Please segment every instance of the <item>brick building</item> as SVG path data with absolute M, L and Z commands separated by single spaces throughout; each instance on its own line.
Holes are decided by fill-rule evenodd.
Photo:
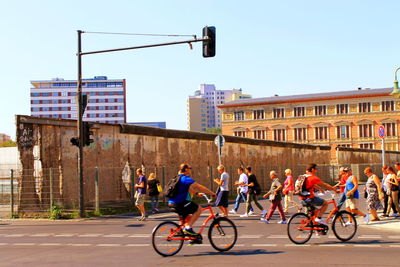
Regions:
M 283 96 L 278 96 L 238 100 L 219 106 L 222 111 L 222 134 L 251 138 L 319 145 L 339 146 L 357 148 L 382 149 L 381 140 L 377 133 L 380 125 L 384 126 L 386 131 L 385 146 L 386 150 L 398 151 L 399 141 L 398 137 L 400 112 L 400 101 L 389 95 L 393 88 L 373 89 L 364 89 L 358 88 L 358 90 L 323 93 Z

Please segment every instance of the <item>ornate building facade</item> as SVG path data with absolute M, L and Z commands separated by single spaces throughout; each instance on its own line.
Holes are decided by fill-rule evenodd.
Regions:
M 222 119 L 222 134 L 259 139 L 319 145 L 340 146 L 355 148 L 382 149 L 382 143 L 378 133 L 379 126 L 383 125 L 385 129 L 385 149 L 395 151 L 399 149 L 399 140 L 398 135 L 400 120 L 400 101 L 389 95 L 393 88 L 375 89 L 358 89 L 358 90 L 324 93 L 247 99 L 234 101 L 219 106 L 223 114 Z

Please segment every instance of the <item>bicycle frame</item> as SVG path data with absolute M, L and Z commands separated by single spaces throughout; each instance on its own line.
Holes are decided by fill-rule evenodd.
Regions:
M 331 204 L 335 205 L 334 206 L 334 207 L 330 212 L 327 217 L 326 221 L 329 223 L 331 218 L 339 211 L 338 207 L 335 200 L 332 195 L 332 199 L 326 203 Z M 315 223 L 315 219 L 317 218 L 317 214 L 319 213 L 320 209 L 316 209 L 315 211 L 314 209 L 312 216 L 311 214 L 309 222 L 310 221 L 311 221 Z M 323 230 L 323 228 L 319 227 L 317 223 L 317 225 L 313 224 L 312 230 Z M 307 226 L 304 226 L 303 230 L 311 230 L 309 226 L 308 228 L 308 221 L 306 225 Z

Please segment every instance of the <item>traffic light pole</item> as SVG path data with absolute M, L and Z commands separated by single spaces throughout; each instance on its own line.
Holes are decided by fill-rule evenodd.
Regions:
M 138 49 L 172 45 L 183 44 L 188 43 L 191 48 L 191 43 L 198 42 L 203 42 L 210 43 L 215 42 L 215 27 L 214 30 L 213 40 L 207 38 L 197 39 L 195 35 L 193 40 L 180 41 L 140 46 L 121 48 L 114 49 L 93 51 L 87 52 L 82 52 L 81 42 L 82 34 L 85 31 L 79 30 L 77 31 L 78 35 L 78 51 L 77 55 L 78 59 L 78 69 L 77 92 L 77 102 L 78 114 L 77 127 L 79 136 L 78 137 L 79 142 L 78 147 L 79 147 L 78 156 L 78 164 L 79 186 L 79 213 L 81 218 L 84 217 L 85 208 L 84 205 L 84 183 L 83 168 L 84 158 L 83 151 L 84 141 L 83 116 L 85 105 L 83 100 L 82 89 L 82 56 L 85 55 L 113 52 Z M 203 57 L 211 57 L 215 55 L 215 51 L 213 55 L 204 55 L 203 51 Z

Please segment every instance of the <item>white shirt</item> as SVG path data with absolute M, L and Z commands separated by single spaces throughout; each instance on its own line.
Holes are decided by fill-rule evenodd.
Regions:
M 246 174 L 244 173 L 242 173 L 239 178 L 239 183 L 243 183 L 247 185 L 246 186 L 242 185 L 239 186 L 241 194 L 242 193 L 247 193 L 248 189 L 248 185 L 247 187 L 248 182 L 248 178 Z

